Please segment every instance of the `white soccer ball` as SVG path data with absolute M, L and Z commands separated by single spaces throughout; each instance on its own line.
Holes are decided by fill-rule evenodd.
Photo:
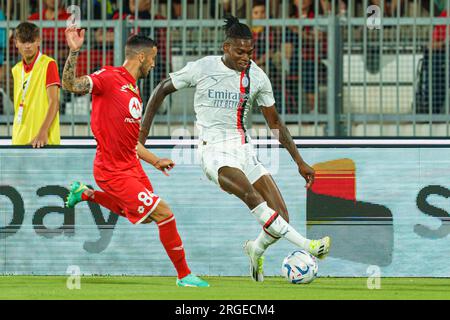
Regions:
M 298 284 L 306 284 L 312 282 L 316 278 L 318 270 L 318 264 L 316 258 L 305 250 L 296 250 L 286 257 L 283 261 L 281 270 L 283 275 L 289 283 Z

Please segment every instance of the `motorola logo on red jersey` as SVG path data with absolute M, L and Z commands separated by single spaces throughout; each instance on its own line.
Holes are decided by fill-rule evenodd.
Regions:
M 140 123 L 140 121 L 142 114 L 142 105 L 138 98 L 134 97 L 132 97 L 129 102 L 129 111 L 132 118 L 125 118 L 125 122 L 128 123 Z

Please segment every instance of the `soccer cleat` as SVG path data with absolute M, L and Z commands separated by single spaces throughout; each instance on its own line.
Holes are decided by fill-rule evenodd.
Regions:
M 254 248 L 254 241 L 249 240 L 245 242 L 244 247 L 244 252 L 248 255 L 250 263 L 250 274 L 253 280 L 257 282 L 263 282 L 264 280 L 263 266 L 264 262 L 264 256 L 257 257 L 253 248 Z
M 80 182 L 76 181 L 71 184 L 70 191 L 66 199 L 65 205 L 69 208 L 73 208 L 76 204 L 82 201 L 82 194 L 86 189 L 87 191 L 88 187 Z
M 328 254 L 331 244 L 331 237 L 327 236 L 323 238 L 318 240 L 311 240 L 308 251 L 313 255 L 320 259 L 323 259 Z
M 205 281 L 198 277 L 192 274 L 190 274 L 181 279 L 177 279 L 176 281 L 176 285 L 180 287 L 209 287 L 209 284 Z

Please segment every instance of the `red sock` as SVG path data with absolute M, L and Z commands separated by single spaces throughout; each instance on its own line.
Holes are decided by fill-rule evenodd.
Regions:
M 106 193 L 101 191 L 94 191 L 94 193 L 91 197 L 87 196 L 84 192 L 82 195 L 82 200 L 85 201 L 89 201 L 97 203 L 113 212 L 117 214 L 120 214 L 122 210 L 116 203 L 117 202 Z
M 174 215 L 173 215 L 157 223 L 159 230 L 160 240 L 164 247 L 178 274 L 178 279 L 183 278 L 191 273 L 186 261 L 185 256 L 185 252 L 183 246 L 182 241 L 177 230 L 176 223 Z

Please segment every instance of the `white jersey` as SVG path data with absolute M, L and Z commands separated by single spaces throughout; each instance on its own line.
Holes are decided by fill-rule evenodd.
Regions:
M 181 70 L 169 74 L 176 90 L 189 87 L 196 87 L 194 102 L 194 108 L 197 119 L 197 126 L 199 130 L 199 138 L 207 142 L 234 141 L 245 143 L 249 141 L 245 123 L 247 115 L 250 111 L 253 103 L 261 107 L 272 107 L 275 103 L 271 83 L 265 72 L 252 61 L 249 67 L 245 71 L 241 72 L 228 68 L 223 62 L 220 56 L 208 56 L 189 63 Z

